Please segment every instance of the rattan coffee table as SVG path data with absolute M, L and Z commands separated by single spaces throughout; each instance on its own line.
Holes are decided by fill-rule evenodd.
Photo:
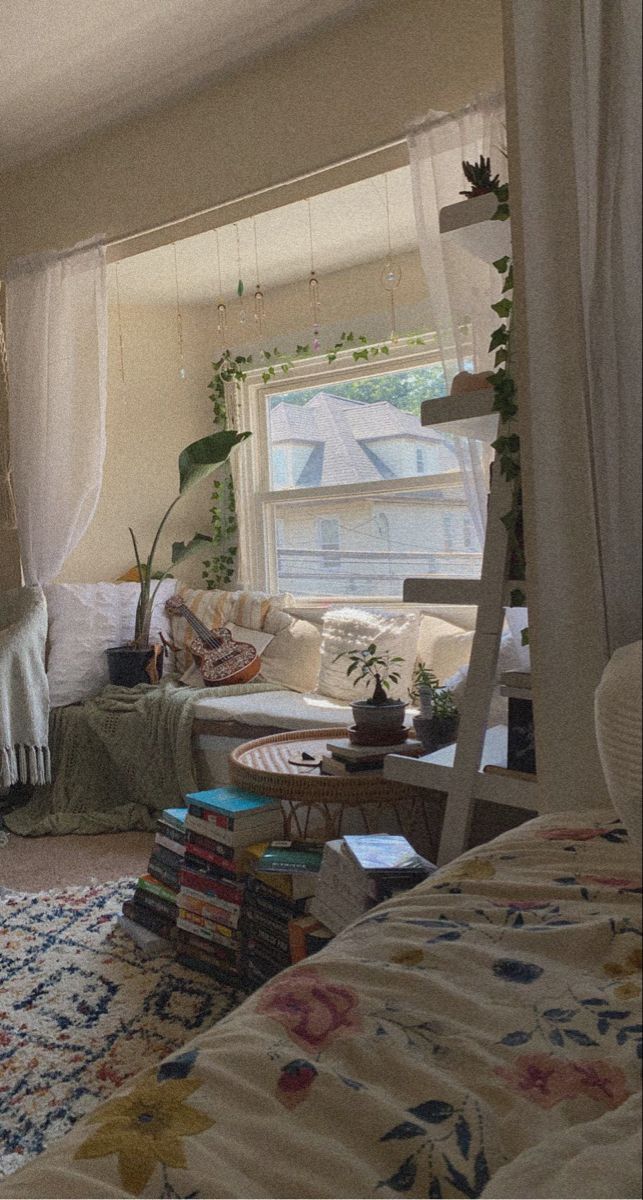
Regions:
M 382 832 L 384 814 L 393 813 L 398 831 L 406 834 L 419 823 L 423 843 L 434 849 L 435 839 L 429 825 L 428 791 L 384 778 L 383 772 L 354 773 L 344 776 L 320 774 L 319 767 L 302 767 L 288 761 L 304 751 L 318 758 L 326 752 L 329 739 L 346 737 L 346 727 L 337 727 L 267 736 L 244 743 L 231 752 L 229 759 L 230 780 L 233 785 L 282 800 L 285 807 L 285 837 L 301 838 L 322 834 L 325 840 L 341 836 L 347 810 L 359 811 L 365 832 Z

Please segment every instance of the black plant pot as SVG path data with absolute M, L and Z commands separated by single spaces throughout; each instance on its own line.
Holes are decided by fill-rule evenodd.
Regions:
M 431 753 L 445 746 L 453 743 L 457 737 L 459 720 L 458 716 L 441 718 L 433 716 L 427 719 L 419 715 L 414 718 L 415 732 L 427 753 Z
M 110 648 L 105 651 L 107 658 L 110 683 L 131 688 L 141 683 L 157 683 L 161 678 L 163 670 L 163 645 L 154 645 L 141 649 L 126 645 L 118 647 Z

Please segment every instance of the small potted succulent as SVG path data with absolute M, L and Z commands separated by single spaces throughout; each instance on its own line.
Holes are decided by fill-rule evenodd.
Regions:
M 143 682 L 158 682 L 162 674 L 164 645 L 150 640 L 150 627 L 155 596 L 160 582 L 168 576 L 172 568 L 189 556 L 202 550 L 213 539 L 208 535 L 197 532 L 188 543 L 176 542 L 172 545 L 171 566 L 164 570 L 155 570 L 155 557 L 161 533 L 171 512 L 183 494 L 195 484 L 210 475 L 226 462 L 233 448 L 248 437 L 250 433 L 225 430 L 207 436 L 187 446 L 179 456 L 179 494 L 168 507 L 160 522 L 147 558 L 142 558 L 134 532 L 129 528 L 137 566 L 128 574 L 140 587 L 132 639 L 128 644 L 106 649 L 110 682 L 130 687 Z
M 479 162 L 472 163 L 467 161 L 462 162 L 463 172 L 467 181 L 472 187 L 467 190 L 462 190 L 459 194 L 471 198 L 493 192 L 499 183 L 499 175 L 492 176 L 490 158 L 486 158 L 481 154 Z
M 409 698 L 414 705 L 419 705 L 420 713 L 414 720 L 415 731 L 427 751 L 431 752 L 451 743 L 456 739 L 459 720 L 459 713 L 453 693 L 449 688 L 440 685 L 438 678 L 421 660 L 414 668 Z
M 376 643 L 371 643 L 367 648 L 341 652 L 334 661 L 344 657 L 348 659 L 347 676 L 353 679 L 354 686 L 363 681 L 373 682 L 373 692 L 370 698 L 354 701 L 351 706 L 354 720 L 355 740 L 361 744 L 392 745 L 404 741 L 407 734 L 404 724 L 406 705 L 404 701 L 392 698 L 387 694 L 393 684 L 398 684 L 400 677 L 398 667 L 404 660 L 388 651 L 378 652 Z

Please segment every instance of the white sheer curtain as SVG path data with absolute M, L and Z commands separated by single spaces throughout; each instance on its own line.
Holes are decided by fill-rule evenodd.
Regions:
M 479 99 L 456 114 L 432 113 L 409 134 L 408 141 L 419 248 L 448 387 L 457 372 L 466 369 L 477 373 L 493 367 L 488 349 L 491 333 L 498 322 L 490 306 L 500 296 L 499 275 L 492 266 L 474 257 L 455 241 L 440 234 L 439 213 L 441 208 L 463 199 L 459 193 L 467 187 L 461 162 L 477 160 L 482 153 L 491 159 L 492 171 L 506 181 L 505 158 L 504 100 L 501 94 Z M 480 548 L 484 542 L 490 454 L 482 442 L 455 438 L 454 446 L 462 473 L 465 492 Z
M 640 408 L 641 404 L 640 245 L 641 199 L 640 156 L 641 15 L 640 0 L 507 0 L 504 9 L 512 228 L 516 265 L 518 371 L 529 571 L 530 626 L 533 649 L 539 787 L 550 808 L 589 807 L 607 800 L 594 734 L 594 692 L 611 649 L 640 636 L 641 590 L 641 507 Z
M 46 584 L 53 580 L 91 521 L 99 496 L 105 450 L 105 422 L 107 363 L 107 299 L 105 251 L 99 238 L 62 253 L 36 255 L 12 262 L 7 271 L 7 345 L 10 383 L 9 416 L 11 458 L 20 548 L 25 584 Z

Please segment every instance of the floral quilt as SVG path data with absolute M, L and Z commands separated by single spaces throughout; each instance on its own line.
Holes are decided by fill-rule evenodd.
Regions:
M 639 860 L 612 811 L 539 818 L 458 859 L 422 885 L 371 911 L 315 956 L 281 974 L 208 1031 L 116 1093 L 62 1140 L 0 1187 L 0 1197 L 478 1197 L 485 1191 L 496 1172 L 533 1147 L 552 1145 L 563 1130 L 588 1124 L 628 1103 L 640 1087 L 641 1031 L 641 885 Z

